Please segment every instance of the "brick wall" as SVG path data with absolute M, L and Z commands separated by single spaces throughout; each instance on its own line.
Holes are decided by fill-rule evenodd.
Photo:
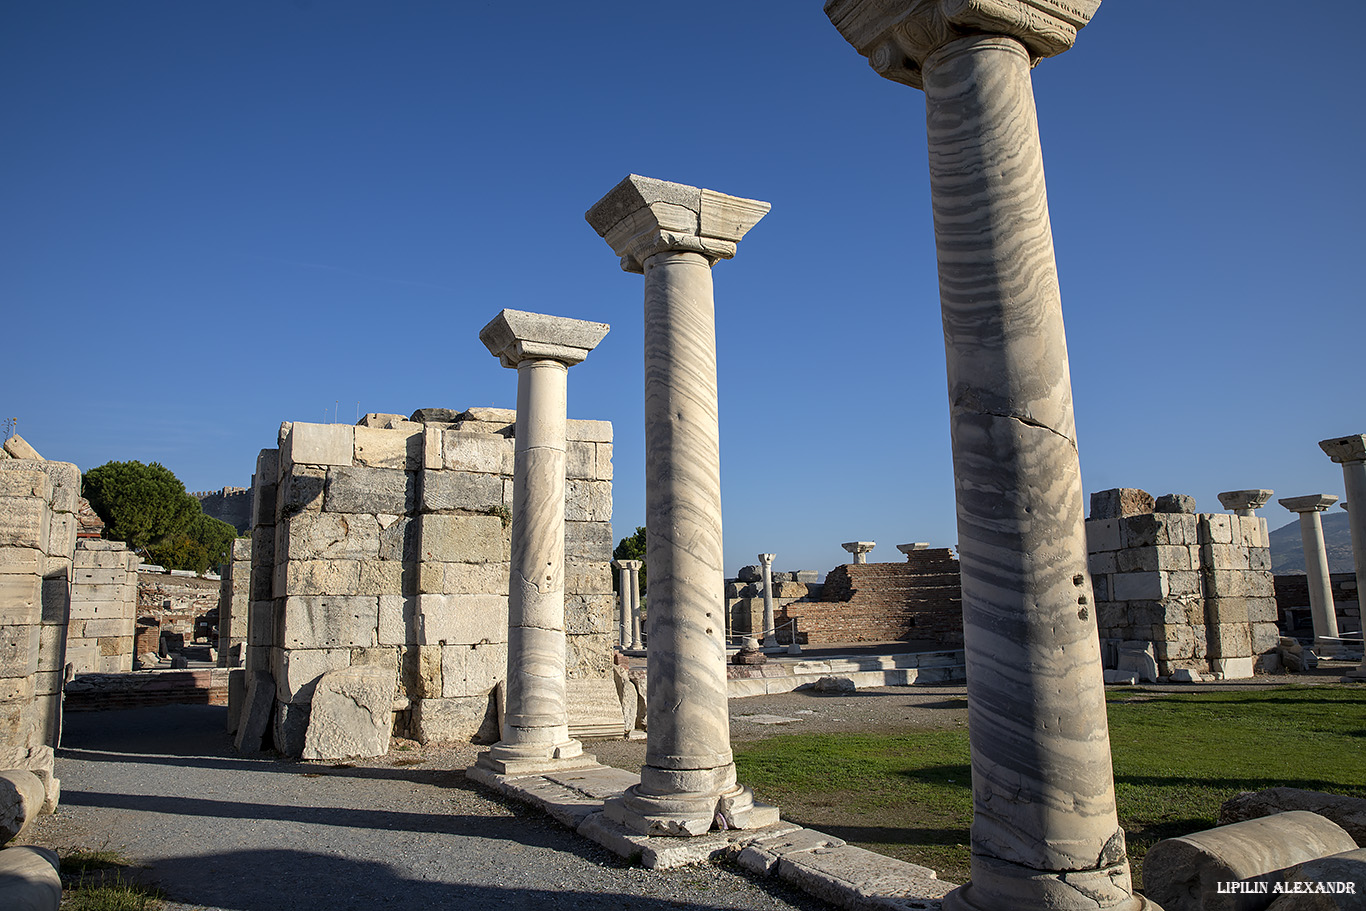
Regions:
M 1296 631 L 1290 612 L 1295 611 L 1302 621 L 1301 629 L 1312 635 L 1312 622 L 1308 620 L 1310 606 L 1307 574 L 1284 574 L 1274 576 L 1274 589 L 1280 627 L 1288 636 Z M 1330 575 L 1330 581 L 1338 625 L 1339 633 L 1354 632 L 1362 630 L 1359 599 L 1354 573 L 1335 573 Z

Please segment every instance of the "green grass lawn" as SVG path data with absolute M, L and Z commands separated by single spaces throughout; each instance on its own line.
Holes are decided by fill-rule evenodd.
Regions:
M 1366 798 L 1366 688 L 1345 686 L 1289 686 L 1250 692 L 1170 694 L 1118 689 L 1107 694 L 1119 820 L 1126 831 L 1137 882 L 1143 856 L 1154 841 L 1214 826 L 1220 804 L 1240 791 L 1287 785 Z M 972 812 L 967 731 L 956 725 L 947 729 L 913 730 L 893 734 L 787 735 L 734 745 L 740 779 L 754 787 L 760 798 L 780 804 L 785 818 L 838 836 L 849 842 L 937 869 L 943 879 L 965 882 L 968 877 L 968 832 Z

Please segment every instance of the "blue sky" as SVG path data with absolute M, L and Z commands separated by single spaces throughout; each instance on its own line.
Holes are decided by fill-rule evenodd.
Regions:
M 44 455 L 90 468 L 110 460 L 161 461 L 194 490 L 247 484 L 257 450 L 273 444 L 279 423 L 432 407 L 513 406 L 516 380 L 478 343 L 477 332 L 503 306 L 609 322 L 613 332 L 570 376 L 570 415 L 615 423 L 616 536 L 644 523 L 641 277 L 624 273 L 582 214 L 629 171 L 772 202 L 773 210 L 716 269 L 727 573 L 772 551 L 779 569 L 827 569 L 847 559 L 840 541 L 877 540 L 873 561 L 899 560 L 897 542 L 956 542 L 945 385 L 921 93 L 880 79 L 825 20 L 818 0 L 698 0 L 676 7 L 637 3 L 181 2 L 27 0 L 0 5 L 0 239 L 5 337 L 0 409 Z M 1074 49 L 1034 70 L 1087 493 L 1117 485 L 1191 494 L 1210 512 L 1220 490 L 1271 486 L 1281 496 L 1343 491 L 1341 472 L 1316 447 L 1321 438 L 1366 431 L 1361 374 L 1365 123 L 1359 58 L 1328 39 L 1366 31 L 1366 6 L 1352 0 L 1239 3 L 1236 15 L 1171 0 L 1106 1 Z M 1294 518 L 1276 506 L 1264 511 L 1274 528 Z

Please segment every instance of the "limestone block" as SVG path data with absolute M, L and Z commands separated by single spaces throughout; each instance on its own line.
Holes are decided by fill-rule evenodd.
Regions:
M 486 643 L 477 645 L 448 645 L 441 648 L 441 696 L 446 697 L 478 696 L 490 693 L 497 684 L 506 678 L 508 656 L 507 643 Z
M 1160 600 L 1168 595 L 1166 574 L 1156 572 L 1129 572 L 1115 574 L 1112 578 L 1112 586 L 1111 599 L 1120 601 L 1137 600 Z
M 478 742 L 487 743 L 496 741 L 499 735 L 496 715 L 493 708 L 493 694 L 479 696 L 446 698 L 424 698 L 413 702 L 411 722 L 414 736 L 423 744 L 434 742 Z
M 1254 655 L 1264 655 L 1274 650 L 1279 640 L 1279 631 L 1275 623 L 1263 623 L 1250 623 L 1251 630 L 1252 650 Z
M 1168 494 L 1157 497 L 1154 507 L 1154 513 L 1171 514 L 1195 514 L 1196 504 L 1194 497 L 1182 494 Z
M 1240 624 L 1245 625 L 1248 621 L 1246 600 L 1242 598 L 1213 598 L 1207 597 L 1205 601 L 1205 614 L 1206 622 L 1214 624 Z
M 317 681 L 325 672 L 350 666 L 350 648 L 314 649 L 293 649 L 273 648 L 271 652 L 272 660 L 272 671 L 275 682 L 277 700 L 283 703 L 304 703 L 310 701 Z
M 332 649 L 346 647 L 367 647 L 378 645 L 378 596 L 326 596 L 291 597 L 285 598 L 283 618 L 279 632 L 279 644 L 288 649 Z
M 1153 641 L 1152 645 L 1156 659 L 1165 662 L 1193 659 L 1197 656 L 1197 628 L 1202 639 L 1204 635 L 1205 627 L 1201 627 L 1167 627 L 1164 632 L 1165 638 Z
M 1356 849 L 1355 843 L 1343 829 L 1327 819 L 1309 812 L 1291 811 L 1160 841 L 1150 848 L 1143 865 L 1143 892 L 1167 911 L 1243 911 L 1242 895 L 1218 892 L 1218 884 L 1245 880 L 1268 882 L 1279 880 L 1278 870 L 1307 861 Z
M 957 886 L 952 883 L 938 880 L 933 869 L 886 857 L 848 844 L 805 851 L 795 851 L 783 854 L 777 861 L 777 876 L 817 897 L 843 907 L 879 907 L 884 900 L 887 907 L 896 907 L 886 897 L 895 896 L 902 900 L 895 903 L 904 907 L 932 907 Z
M 1359 844 L 1366 840 L 1366 799 L 1350 797 L 1323 792 L 1286 787 L 1276 787 L 1253 792 L 1242 792 L 1223 803 L 1217 820 L 1221 826 L 1249 819 L 1260 818 L 1291 810 L 1309 811 L 1332 821 L 1341 827 Z
M 271 646 L 276 644 L 275 617 L 275 604 L 273 600 L 251 601 L 248 606 L 248 622 L 247 645 L 252 646 Z
M 21 498 L 35 497 L 45 501 L 49 500 L 51 491 L 48 475 L 39 468 L 15 467 L 6 466 L 7 470 L 0 471 L 0 498 L 16 497 Z
M 338 424 L 318 424 L 295 422 L 283 441 L 280 452 L 283 462 L 295 465 L 334 466 L 350 466 L 353 462 L 355 442 L 354 426 Z
M 309 760 L 383 756 L 388 750 L 393 724 L 392 712 L 395 695 L 394 673 L 382 667 L 361 665 L 327 672 L 320 677 L 315 687 L 301 758 Z
M 277 703 L 272 721 L 272 738 L 275 749 L 285 756 L 298 757 L 302 753 L 310 714 L 310 704 L 306 703 L 293 704 Z
M 36 690 L 37 674 L 24 677 L 0 677 L 0 703 L 26 704 L 32 701 Z
M 40 576 L 27 574 L 2 574 L 0 578 L 0 625 L 26 625 L 39 623 L 41 615 L 41 593 L 42 581 Z
M 468 472 L 490 474 L 512 474 L 513 441 L 502 434 L 448 430 L 443 434 L 441 468 L 458 472 Z
M 0 677 L 26 677 L 36 672 L 38 667 L 38 650 L 40 629 L 39 625 L 0 626 Z
M 807 597 L 810 589 L 806 583 L 791 581 L 774 581 L 773 586 L 773 598 L 779 601 L 788 601 Z
M 570 679 L 589 679 L 606 677 L 611 671 L 611 658 L 614 641 L 610 634 L 585 634 L 566 636 L 566 676 Z
M 277 575 L 283 575 L 283 586 L 277 586 L 276 597 L 287 597 L 309 595 L 342 595 L 359 593 L 361 562 L 353 560 L 302 560 L 285 562 L 277 567 Z
M 571 561 L 565 564 L 565 590 L 567 594 L 609 594 L 613 591 L 612 584 L 612 573 L 609 563 Z
M 40 575 L 44 564 L 43 555 L 38 548 L 0 546 L 0 573 L 9 574 L 27 574 Z
M 1203 562 L 1205 569 L 1245 571 L 1250 569 L 1250 563 L 1249 554 L 1246 548 L 1229 544 L 1211 544 L 1204 547 L 1205 558 Z
M 1090 520 L 1117 519 L 1129 516 L 1152 513 L 1156 502 L 1151 495 L 1140 489 L 1116 488 L 1092 493 L 1090 500 Z
M 1153 549 L 1156 562 L 1155 569 L 1169 571 L 1187 571 L 1198 569 L 1198 563 L 1192 561 L 1198 559 L 1198 552 L 1193 555 L 1191 546 L 1183 545 L 1156 545 Z
M 443 450 L 444 446 L 444 431 L 442 427 L 425 424 L 423 435 L 423 469 L 427 471 L 442 469 L 444 464 Z
M 424 512 L 435 512 L 458 509 L 476 511 L 490 510 L 503 505 L 504 481 L 500 474 L 482 474 L 460 471 L 425 471 L 422 476 L 420 505 Z
M 566 440 L 576 442 L 589 442 L 609 444 L 613 441 L 611 422 L 598 420 L 567 420 L 566 425 Z
M 48 543 L 46 553 L 56 556 L 70 556 L 74 550 L 78 528 L 78 521 L 75 513 L 59 513 L 54 511 L 49 513 Z
M 1209 657 L 1222 659 L 1247 657 L 1251 655 L 1250 632 L 1246 624 L 1220 624 L 1215 626 L 1207 626 L 1206 633 Z
M 616 627 L 615 612 L 615 597 L 609 593 L 595 595 L 567 595 L 565 599 L 565 608 L 564 619 L 566 632 L 573 635 L 590 634 L 610 635 Z
M 133 624 L 129 619 L 116 617 L 107 619 L 94 619 L 84 621 L 83 637 L 87 638 L 116 637 L 128 635 L 132 632 Z
M 566 482 L 566 521 L 609 522 L 612 516 L 612 486 L 610 482 L 598 481 L 571 480 Z
M 400 659 L 400 678 L 404 695 L 413 700 L 441 697 L 443 688 L 443 658 L 444 646 L 409 646 L 402 649 Z
M 567 521 L 565 527 L 565 559 L 592 562 L 610 562 L 613 546 L 611 524 L 604 522 L 589 522 Z
M 236 749 L 243 752 L 256 752 L 262 749 L 275 700 L 276 687 L 269 674 L 259 670 L 254 672 L 248 671 L 241 713 L 237 721 L 237 731 L 234 741 Z
M 509 539 L 501 519 L 495 516 L 421 515 L 418 519 L 419 530 L 418 535 L 421 559 L 425 561 L 446 562 L 498 562 L 506 560 L 510 549 Z
M 422 467 L 423 455 L 423 432 L 422 425 L 404 421 L 404 426 L 397 429 L 384 429 L 362 426 L 354 427 L 355 463 L 363 467 L 397 469 L 416 471 Z
M 329 512 L 405 515 L 415 511 L 417 500 L 417 473 L 390 469 L 355 467 L 336 467 L 328 470 L 324 495 L 324 509 Z
M 409 645 L 417 642 L 417 623 L 416 619 L 417 597 L 398 594 L 380 594 L 378 598 L 378 645 Z
M 613 480 L 613 469 L 612 456 L 613 448 L 612 443 L 595 443 L 596 453 L 596 459 L 595 463 L 596 477 L 600 480 Z
M 1117 669 L 1123 671 L 1130 671 L 1138 674 L 1140 680 L 1147 682 L 1155 682 L 1158 676 L 1158 670 L 1154 656 L 1154 649 L 1151 643 L 1139 641 L 1127 641 L 1120 646 L 1117 664 Z
M 290 561 L 333 559 L 364 560 L 378 558 L 380 544 L 380 533 L 377 519 L 374 515 L 324 512 L 309 512 L 294 516 L 288 521 L 285 556 Z
M 1284 891 L 1268 906 L 1268 911 L 1366 911 L 1366 849 L 1358 849 L 1297 864 L 1282 871 Z
M 508 625 L 507 595 L 469 595 L 423 594 L 418 596 L 417 620 L 418 642 L 424 645 L 445 645 L 507 642 Z
M 1170 544 L 1170 538 L 1167 532 L 1166 516 L 1160 516 L 1152 514 L 1143 514 L 1123 517 L 1118 522 L 1122 548 L 1150 547 L 1158 544 Z
M 288 518 L 308 510 L 322 510 L 324 502 L 324 495 L 327 479 L 327 470 L 320 467 L 292 466 L 278 486 L 276 501 L 276 519 Z M 370 511 L 377 512 L 382 510 L 375 509 Z
M 267 600 L 273 596 L 273 588 L 275 557 L 275 525 L 255 527 L 251 538 L 252 552 L 252 564 L 250 572 L 250 585 L 249 600 Z
M 0 546 L 8 547 L 31 548 L 46 554 L 48 547 L 47 503 L 36 497 L 0 497 Z
M 372 595 L 415 594 L 415 583 L 409 583 L 406 579 L 404 566 L 400 563 L 387 561 L 368 561 L 362 563 L 356 589 L 357 594 Z
M 1278 614 L 1276 600 L 1272 597 L 1245 598 L 1249 621 L 1254 623 L 1259 622 L 1276 622 Z
M 416 562 L 418 558 L 417 528 L 412 519 L 402 516 L 376 515 L 376 519 L 379 530 L 379 559 L 384 560 L 406 562 Z
M 56 852 L 48 848 L 33 846 L 13 846 L 0 851 L 0 905 L 12 911 L 59 911 L 62 889 L 59 871 L 59 859 Z
M 575 442 L 567 442 L 566 449 L 566 478 L 570 480 L 591 480 L 598 479 L 596 464 L 596 454 L 597 444 L 589 442 Z
M 438 588 L 431 589 L 436 593 L 465 594 L 493 594 L 500 595 L 509 591 L 510 564 L 506 562 L 485 563 L 424 563 L 421 567 L 424 573 L 430 569 L 436 571 Z

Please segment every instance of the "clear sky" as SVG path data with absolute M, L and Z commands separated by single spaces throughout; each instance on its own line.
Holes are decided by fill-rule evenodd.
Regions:
M 922 94 L 879 78 L 824 18 L 819 0 L 697 0 L 678 6 L 632 2 L 193 2 L 17 0 L 0 5 L 0 248 L 4 342 L 0 410 L 43 455 L 89 468 L 111 460 L 161 461 L 194 490 L 248 484 L 257 450 L 274 444 L 279 422 L 515 403 L 515 379 L 478 342 L 477 331 L 504 306 L 608 322 L 612 333 L 570 376 L 570 416 L 615 424 L 615 536 L 644 523 L 641 276 L 625 274 L 582 214 L 629 171 L 772 202 L 772 211 L 715 270 L 727 574 L 771 550 L 777 569 L 827 569 L 848 559 L 840 541 L 877 540 L 873 561 L 899 560 L 898 542 L 956 542 L 943 351 L 928 187 Z M 1331 36 L 1366 32 L 1366 5 L 1354 0 L 1248 1 L 1220 11 L 1183 0 L 1105 1 L 1074 49 L 1034 70 L 1087 493 L 1119 485 L 1195 495 L 1201 511 L 1219 511 L 1217 491 L 1270 486 L 1281 496 L 1342 492 L 1342 473 L 1317 448 L 1318 439 L 1366 431 L 1362 376 L 1366 115 L 1360 54 Z M 1274 529 L 1294 517 L 1275 505 L 1264 512 Z

